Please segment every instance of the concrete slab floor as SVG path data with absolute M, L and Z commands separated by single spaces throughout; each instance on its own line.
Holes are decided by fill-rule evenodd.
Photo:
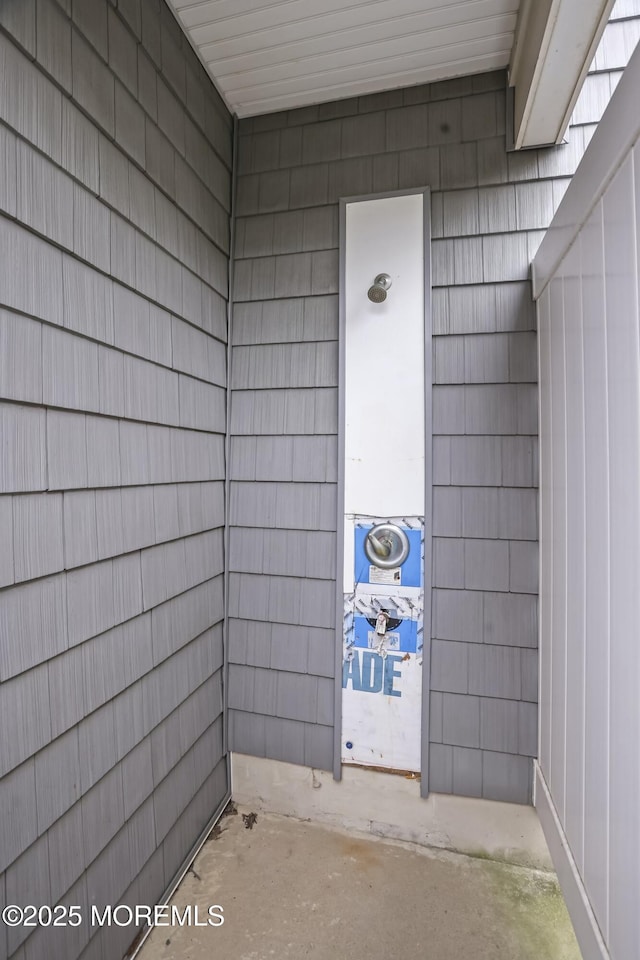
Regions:
M 295 960 L 306 956 L 317 960 L 408 960 L 580 960 L 580 953 L 554 874 L 335 829 L 305 821 L 261 813 L 251 829 L 246 829 L 241 814 L 251 812 L 241 807 L 236 814 L 225 815 L 201 850 L 171 902 L 181 908 L 198 905 L 200 921 L 207 918 L 207 907 L 218 903 L 225 909 L 223 926 L 156 927 L 138 954 L 139 960 Z

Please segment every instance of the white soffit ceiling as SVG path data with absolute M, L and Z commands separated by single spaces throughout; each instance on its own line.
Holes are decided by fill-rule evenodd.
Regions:
M 509 63 L 520 0 L 321 0 L 169 0 L 177 17 L 232 111 L 242 117 L 507 67 Z

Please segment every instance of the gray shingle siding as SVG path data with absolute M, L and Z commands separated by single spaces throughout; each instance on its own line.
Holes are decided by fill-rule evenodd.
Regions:
M 0 893 L 16 902 L 79 903 L 86 913 L 81 930 L 49 931 L 0 931 L 0 956 L 120 956 L 136 934 L 133 929 L 93 930 L 86 919 L 91 903 L 156 902 L 229 789 L 222 735 L 224 455 L 226 404 L 226 312 L 232 137 L 232 120 L 166 7 L 157 0 L 80 4 L 58 4 L 51 0 L 2 4 L 0 23 L 0 430 L 4 442 L 0 480 L 0 715 L 3 737 L 0 753 Z
M 230 743 L 233 750 L 308 764 L 314 730 L 313 760 L 325 769 L 333 768 L 332 711 L 317 711 L 317 687 L 305 688 L 305 709 L 298 712 L 296 677 L 302 672 L 316 680 L 331 676 L 335 640 L 333 602 L 337 464 L 338 202 L 339 197 L 430 186 L 432 193 L 433 451 L 433 621 L 430 789 L 527 803 L 531 801 L 531 757 L 536 755 L 537 537 L 537 368 L 535 318 L 528 277 L 530 261 L 578 163 L 599 113 L 596 93 L 587 87 L 564 146 L 512 154 L 505 150 L 505 75 L 500 72 L 242 120 L 239 129 L 230 449 Z M 308 565 L 320 543 L 310 531 L 323 531 L 323 561 Z M 267 727 L 267 716 L 298 727 Z M 273 697 L 262 698 L 263 686 L 273 687 Z
M 519 434 L 517 385 L 536 366 L 525 355 L 535 350 L 531 332 L 534 312 L 495 307 L 505 296 L 495 285 L 450 308 L 449 293 L 470 289 L 453 284 L 483 284 L 496 259 L 489 232 L 516 229 L 516 188 L 478 187 L 477 141 L 498 136 L 503 107 L 503 76 L 421 89 L 423 103 L 415 104 L 416 90 L 397 93 L 388 110 L 368 97 L 342 105 L 341 118 L 319 122 L 310 110 L 269 117 L 269 132 L 259 133 L 263 118 L 240 122 L 232 397 L 231 486 L 231 620 L 229 657 L 232 664 L 229 695 L 231 747 L 294 762 L 306 762 L 303 734 L 279 740 L 263 729 L 264 713 L 290 717 L 310 728 L 314 720 L 327 728 L 320 744 L 320 766 L 332 768 L 331 709 L 312 716 L 318 690 L 306 690 L 305 713 L 296 714 L 296 692 L 288 680 L 302 670 L 318 679 L 332 669 L 334 611 L 329 589 L 326 602 L 319 593 L 318 571 L 308 572 L 303 530 L 335 530 L 336 445 L 326 446 L 337 434 L 337 201 L 339 196 L 428 185 L 433 192 L 434 329 L 442 338 L 434 338 L 434 430 L 437 442 L 454 434 L 500 439 Z M 497 539 L 501 475 L 480 480 L 470 474 L 470 483 L 493 482 L 496 523 L 477 544 L 470 498 L 463 507 L 461 487 L 436 487 L 434 529 L 442 537 L 435 541 L 434 583 L 469 596 L 487 561 L 476 554 L 502 551 L 487 589 L 509 591 L 509 541 Z M 479 697 L 469 693 L 467 641 L 482 641 L 482 592 L 479 606 L 469 625 L 473 636 L 434 643 L 433 686 L 473 706 L 478 715 L 469 743 L 453 723 L 446 727 L 455 744 L 476 748 L 480 762 L 469 774 L 457 776 L 457 790 L 482 794 Z M 528 236 L 524 234 L 506 242 L 511 261 L 497 279 L 509 284 L 510 301 L 517 303 L 528 266 Z M 256 691 L 269 671 L 277 671 L 280 697 L 274 710 L 256 706 Z M 285 426 L 289 388 L 295 389 L 303 406 L 292 429 Z M 321 655 L 310 658 L 309 637 L 302 624 L 322 629 Z M 324 488 L 332 511 L 309 517 Z M 274 616 L 299 630 L 286 638 L 268 621 Z M 286 552 L 291 556 L 287 569 L 273 570 L 272 559 Z M 328 551 L 323 574 L 333 588 L 333 563 Z M 321 327 L 307 319 L 317 314 L 317 304 L 325 310 Z M 325 406 L 324 425 L 315 426 L 318 402 Z M 297 455 L 306 467 L 304 477 L 293 472 Z M 451 450 L 447 449 L 447 485 L 451 482 Z M 278 544 L 265 541 L 265 534 L 280 533 Z M 438 192 L 443 181 L 461 189 Z M 303 583 L 310 596 L 298 607 Z M 485 118 L 479 128 L 473 119 L 479 112 Z M 465 140 L 455 150 L 443 144 Z M 310 485 L 306 496 L 300 480 Z
M 566 145 L 507 155 L 504 144 L 505 75 L 491 73 L 241 121 L 239 145 L 229 479 L 230 552 L 223 558 L 228 270 L 232 158 L 232 119 L 162 0 L 10 1 L 0 4 L 0 514 L 0 773 L 0 899 L 71 903 L 156 902 L 229 787 L 222 729 L 223 569 L 228 569 L 229 740 L 235 750 L 331 770 L 333 761 L 338 395 L 338 198 L 347 195 L 429 186 L 432 190 L 434 377 L 434 518 L 430 785 L 433 790 L 527 802 L 537 733 L 537 452 L 535 327 L 527 267 L 626 62 L 637 27 L 611 25 L 577 107 Z M 121 955 L 133 938 L 130 928 L 93 931 L 85 924 L 59 932 L 55 953 L 66 959 Z M 48 930 L 0 930 L 0 956 L 52 956 Z

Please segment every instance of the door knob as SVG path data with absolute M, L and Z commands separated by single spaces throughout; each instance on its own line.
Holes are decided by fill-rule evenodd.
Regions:
M 409 540 L 405 531 L 396 524 L 389 522 L 385 522 L 376 525 L 369 530 L 364 542 L 365 554 L 372 564 L 383 569 L 390 569 L 399 567 L 405 562 L 409 554 L 410 548 Z

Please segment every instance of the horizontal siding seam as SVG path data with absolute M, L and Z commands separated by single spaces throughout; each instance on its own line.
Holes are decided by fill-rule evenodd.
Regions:
M 147 234 L 132 220 L 98 193 L 94 193 L 85 183 L 64 166 L 13 127 L 2 118 L 0 125 L 11 132 L 19 141 L 27 144 L 30 150 L 42 158 L 52 167 L 64 175 L 67 180 L 74 184 L 115 214 L 170 255 L 176 257 L 168 248 L 161 247 L 157 240 Z M 166 190 L 162 185 L 151 177 L 148 172 L 126 153 L 120 145 L 103 129 L 99 128 L 110 144 L 120 152 L 127 162 L 142 174 L 191 224 L 203 236 L 224 256 L 228 258 L 231 253 L 223 249 L 212 235 L 205 232 L 200 224 L 194 219 L 187 209 L 183 208 Z M 230 213 L 201 180 L 200 181 L 214 202 L 228 219 Z M 74 99 L 73 104 L 85 117 L 97 127 L 94 119 Z M 17 219 L 3 212 L 2 215 L 10 219 Z M 184 267 L 190 268 L 180 261 Z M 48 241 L 55 244 L 54 240 Z
M 101 777 L 55 820 L 45 830 L 38 834 L 33 843 L 19 854 L 17 858 L 7 865 L 7 870 L 18 860 L 36 843 L 53 829 L 58 822 L 77 806 L 82 803 L 84 798 L 99 784 L 124 762 L 128 756 L 132 753 L 170 718 L 188 702 L 205 684 L 222 671 L 222 665 L 218 667 L 189 693 L 187 697 L 183 700 L 146 733 L 144 737 L 129 750 Z M 81 721 L 69 728 L 45 746 L 24 760 L 12 770 L 17 770 L 22 765 L 31 761 L 40 754 L 44 754 L 51 745 L 74 730 L 78 729 L 83 721 L 87 719 L 110 703 L 114 702 L 120 695 L 154 672 L 157 666 L 150 671 L 140 677 L 133 683 L 119 691 L 115 696 L 101 704 L 95 710 L 83 717 Z M 130 815 L 124 825 L 125 829 L 137 810 L 154 794 L 159 786 L 176 770 L 174 766 L 164 778 L 152 787 L 151 793 L 147 794 L 138 807 Z M 191 751 L 223 715 L 222 709 L 188 749 L 187 753 Z M 80 876 L 97 860 L 100 854 L 118 834 L 115 834 L 90 863 L 86 865 L 79 875 Z M 201 634 L 176 652 L 177 655 L 200 638 Z M 73 881 L 72 886 L 77 882 L 77 878 Z
M 45 326 L 64 331 L 72 335 L 118 351 L 125 355 L 141 359 L 168 370 L 173 370 L 208 384 L 223 386 L 207 380 L 181 368 L 168 365 L 142 354 L 138 354 L 105 339 L 101 340 L 86 333 L 54 322 L 1 301 L 2 293 L 0 289 L 0 308 L 8 313 L 35 321 Z M 158 301 L 154 301 L 142 292 L 123 283 L 110 274 L 104 272 L 87 261 L 83 260 L 72 252 L 64 250 L 65 255 L 76 260 L 96 273 L 120 287 L 133 293 L 149 304 L 157 307 L 188 326 L 226 349 L 228 345 L 226 341 L 190 320 L 169 309 Z M 54 242 L 32 230 L 20 221 L 15 221 L 28 232 L 32 233 L 51 245 L 56 246 Z M 226 302 L 225 297 L 210 286 L 209 289 Z M 262 344 L 245 344 L 245 346 L 253 346 Z M 0 210 L 0 218 L 5 215 Z
M 35 236 L 66 255 L 86 266 L 96 273 L 109 279 L 115 284 L 131 290 L 139 296 L 176 316 L 198 329 L 202 328 L 173 310 L 168 310 L 167 305 L 158 300 L 154 300 L 142 291 L 128 285 L 121 281 L 109 271 L 104 270 L 93 262 L 83 258 L 71 248 L 63 245 L 56 240 L 39 231 L 35 227 L 0 209 L 0 217 L 19 226 L 22 230 Z M 181 260 L 172 252 L 163 246 L 153 237 L 145 232 L 133 221 L 124 216 L 101 197 L 92 193 L 84 185 L 80 184 L 85 193 L 94 200 L 98 201 L 104 208 L 115 214 L 133 230 L 175 262 L 182 269 L 186 270 L 202 284 L 224 300 L 228 299 L 228 294 L 215 288 L 186 263 Z M 216 245 L 213 240 L 207 238 L 223 257 L 228 261 L 230 255 Z M 208 334 L 216 339 L 215 335 Z
M 161 69 L 155 72 L 171 90 L 178 100 L 183 111 L 194 124 L 210 146 L 222 164 L 231 172 L 231 167 L 217 150 L 213 142 L 209 140 L 205 130 L 200 126 L 196 117 L 190 111 L 188 105 L 181 95 L 179 90 L 173 85 L 168 75 Z M 72 18 L 67 15 L 67 19 L 71 26 L 72 30 L 80 34 L 96 55 L 117 80 L 122 80 L 113 70 L 109 62 L 93 44 L 91 39 Z M 128 23 L 120 14 L 119 10 L 114 7 L 112 13 L 118 17 L 120 23 L 135 41 L 136 47 L 141 46 L 147 53 L 146 49 Z M 70 95 L 59 83 L 35 58 L 33 62 L 40 70 L 66 97 Z M 135 100 L 148 117 L 153 120 L 140 101 Z M 199 69 L 204 69 L 196 55 L 195 62 Z M 220 111 L 212 104 L 213 109 L 224 118 Z M 74 100 L 74 104 L 85 113 L 81 106 Z M 189 50 L 187 56 L 191 56 L 193 51 Z M 11 41 L 15 43 L 15 38 L 10 36 Z M 60 12 L 65 15 L 64 7 Z M 231 130 L 229 126 L 229 134 L 231 137 Z M 87 114 L 92 121 L 94 120 Z
M 35 665 L 11 675 L 5 682 L 9 682 L 32 671 L 42 664 L 50 662 L 70 650 L 75 650 L 114 629 L 124 626 L 162 606 L 183 596 L 196 588 L 215 581 L 223 575 L 222 571 L 206 579 L 195 583 L 175 594 L 160 601 L 154 606 L 147 609 L 142 609 L 131 617 L 116 623 L 97 634 L 71 646 L 67 646 L 59 653 L 40 661 Z M 165 541 L 125 553 L 119 554 L 75 567 L 52 572 L 29 580 L 6 585 L 0 588 L 0 595 L 7 593 L 12 589 L 34 583 L 43 582 L 51 578 L 113 561 L 125 557 L 132 557 L 135 553 L 140 554 L 142 550 L 152 549 L 157 546 L 165 546 Z M 208 629 L 222 621 L 222 618 L 214 624 L 209 625 Z M 176 542 L 187 538 L 177 538 Z M 213 530 L 221 530 L 223 527 L 218 527 Z M 201 534 L 193 534 L 197 536 Z
M 98 410 L 58 406 L 51 404 L 46 404 L 25 400 L 15 400 L 11 398 L 0 398 L 0 404 L 7 405 L 40 409 L 56 412 L 84 415 L 110 421 L 114 421 L 138 424 L 146 426 L 165 428 L 171 430 L 215 436 L 224 436 L 224 429 L 218 430 L 212 430 L 199 427 L 183 426 L 178 423 L 163 421 L 153 421 L 120 415 L 103 413 Z M 161 485 L 169 483 L 209 482 L 206 480 L 199 480 L 171 481 L 163 481 L 159 483 L 117 484 L 118 487 Z M 208 385 L 224 390 L 225 388 L 207 381 L 200 381 Z M 59 488 L 55 487 L 50 492 L 58 492 L 68 488 Z M 15 494 L 21 493 L 24 491 L 7 491 L 4 493 Z M 84 487 L 81 489 L 101 489 L 98 487 Z M 147 359 L 133 354 L 138 359 Z M 190 376 L 180 371 L 179 371 L 182 376 Z M 219 478 L 212 478 L 212 482 Z M 74 487 L 69 489 L 79 489 Z

